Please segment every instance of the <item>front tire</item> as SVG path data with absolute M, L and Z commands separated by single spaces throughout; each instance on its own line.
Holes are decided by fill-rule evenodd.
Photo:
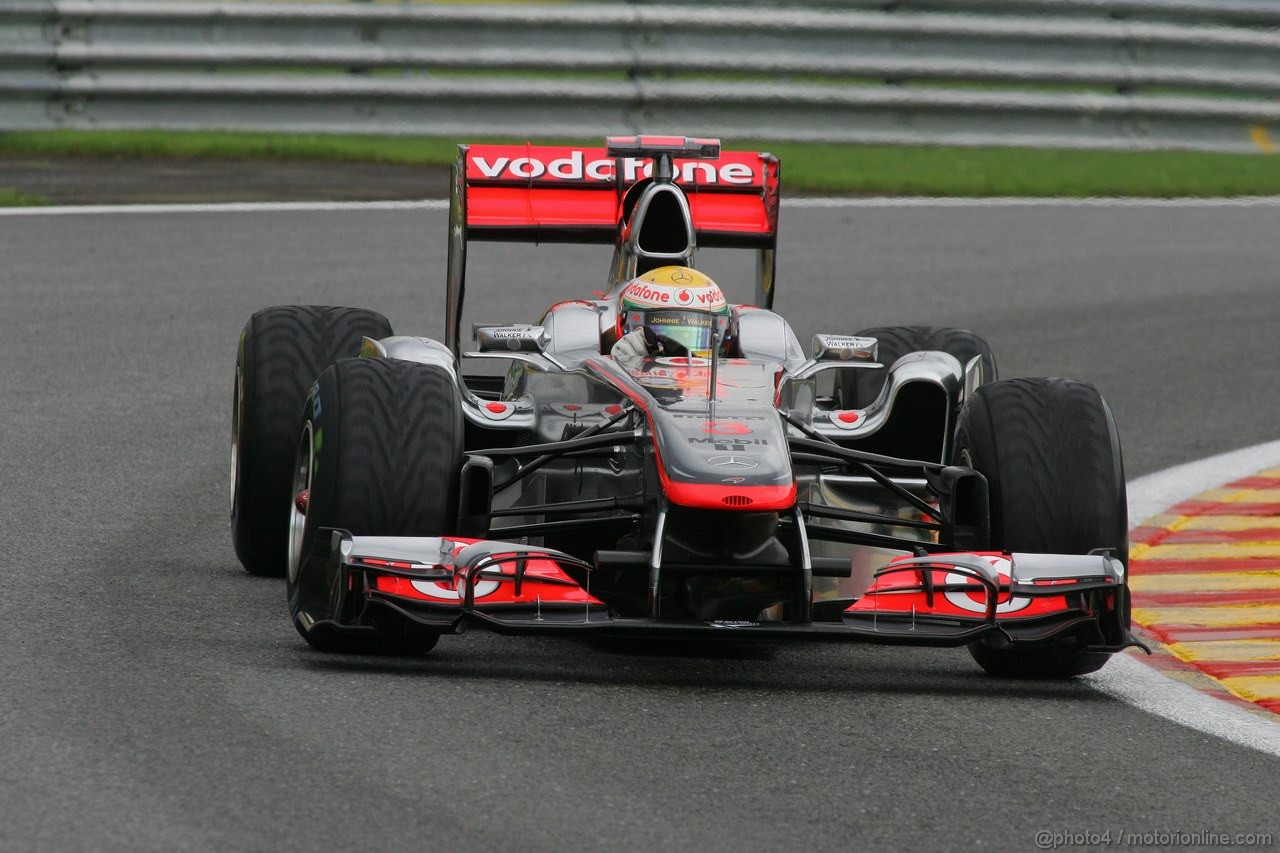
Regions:
M 316 622 L 360 625 L 361 614 L 350 609 L 360 603 L 345 600 L 345 591 L 335 589 L 336 569 L 322 556 L 326 545 L 317 541 L 321 528 L 343 529 L 354 535 L 407 536 L 442 536 L 456 533 L 460 474 L 463 460 L 464 430 L 460 393 L 448 372 L 438 367 L 390 359 L 344 359 L 322 371 L 307 400 L 294 469 L 287 588 L 291 616 L 302 637 L 316 649 L 328 652 L 420 655 L 436 644 L 437 635 L 408 632 L 393 624 L 359 635 L 313 626 Z M 305 490 L 307 501 L 295 500 Z
M 988 478 L 992 550 L 1069 554 L 1085 554 L 1105 548 L 1128 566 L 1127 500 L 1120 446 L 1110 409 L 1093 386 L 1073 379 L 1011 379 L 979 387 L 959 418 L 955 463 L 972 467 Z M 973 658 L 991 675 L 1016 678 L 1066 678 L 1095 671 L 1105 664 L 1109 654 L 1082 652 L 1090 638 L 1072 636 L 1043 645 L 999 647 L 983 640 L 969 645 Z M 1128 627 L 1128 613 L 1120 619 Z
M 231 483 L 231 520 L 233 544 L 238 558 L 248 573 L 264 576 L 284 576 L 286 569 L 287 519 L 291 471 L 298 424 L 307 390 L 321 370 L 337 359 L 358 354 L 364 337 L 379 339 L 392 336 L 391 324 L 379 313 L 362 309 L 320 306 L 280 306 L 261 310 L 252 315 L 241 333 L 238 349 L 232 410 Z

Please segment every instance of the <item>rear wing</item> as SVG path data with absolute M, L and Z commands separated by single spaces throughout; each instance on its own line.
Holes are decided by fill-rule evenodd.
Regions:
M 467 246 L 470 241 L 491 241 L 617 244 L 626 189 L 652 174 L 653 161 L 646 157 L 613 157 L 606 148 L 521 145 L 459 145 L 451 192 L 447 292 L 446 343 L 455 353 L 459 351 L 465 281 Z M 687 198 L 697 242 L 699 246 L 756 248 L 758 252 L 755 304 L 769 309 L 774 295 L 780 171 L 778 158 L 768 153 L 719 151 L 715 140 L 689 140 L 682 137 L 636 137 L 633 146 L 639 152 L 662 150 L 679 142 L 719 152 L 718 158 L 708 160 L 705 153 L 674 161 L 675 179 Z

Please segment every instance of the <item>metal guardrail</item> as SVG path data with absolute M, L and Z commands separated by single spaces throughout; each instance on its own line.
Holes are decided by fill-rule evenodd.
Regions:
M 825 8 L 849 10 L 858 9 L 904 12 L 952 12 L 990 14 L 1007 14 L 1023 16 L 1040 14 L 1060 17 L 1099 18 L 1136 21 L 1181 21 L 1199 25 L 1224 24 L 1243 26 L 1280 26 L 1280 4 L 1272 0 L 738 0 L 738 6 Z M 613 0 L 636 5 L 660 5 L 668 0 Z M 716 3 L 724 0 L 697 0 L 702 3 Z
M 1218 23 L 1246 26 L 1280 26 L 1280 3 L 1275 0 L 736 0 L 735 6 L 845 10 L 857 9 L 905 12 L 950 12 L 1023 15 L 1034 14 L 1154 21 L 1183 21 L 1201 25 Z M 380 3 L 419 4 L 436 0 L 228 0 L 232 2 L 299 4 L 303 3 L 340 2 L 361 4 Z M 576 2 L 616 3 L 631 5 L 671 5 L 673 0 L 540 0 L 545 3 Z M 729 0 L 684 0 L 683 6 L 729 6 Z M 177 2 L 201 2 L 205 0 L 177 0 Z
M 1265 27 L 1136 19 L 1139 15 L 1280 24 L 1280 3 L 1256 0 L 898 0 L 888 12 L 867 0 L 827 0 L 826 8 L 670 6 L 637 2 L 542 6 L 335 4 L 113 0 L 11 0 L 0 8 L 0 129 L 101 128 L 226 129 L 445 135 L 599 135 L 603 132 L 688 132 L 766 140 L 1052 146 L 1091 148 L 1191 148 L 1241 152 L 1272 148 L 1267 128 L 1280 120 L 1280 33 Z

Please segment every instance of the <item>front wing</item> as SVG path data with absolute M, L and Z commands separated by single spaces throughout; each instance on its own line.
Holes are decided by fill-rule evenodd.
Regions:
M 1107 652 L 1138 644 L 1128 632 L 1124 563 L 1107 555 L 958 553 L 896 558 L 876 572 L 869 590 L 844 610 L 839 621 L 782 622 L 760 621 L 705 621 L 617 616 L 590 592 L 591 565 L 564 553 L 540 547 L 462 538 L 354 536 L 343 530 L 331 530 L 327 558 L 336 578 L 332 613 L 346 615 L 341 619 L 308 620 L 308 629 L 363 634 L 395 623 L 397 630 L 454 634 L 476 625 L 504 634 L 592 634 L 670 637 L 733 635 L 735 639 L 839 639 L 897 645 L 958 646 L 988 637 L 998 644 L 1037 644 L 1084 631 L 1098 639 L 1088 650 Z M 587 580 L 579 585 L 566 569 Z

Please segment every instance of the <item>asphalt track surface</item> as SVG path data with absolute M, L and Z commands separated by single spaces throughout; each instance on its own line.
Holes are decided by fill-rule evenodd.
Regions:
M 322 656 L 307 649 L 287 621 L 282 582 L 248 577 L 234 560 L 227 523 L 227 437 L 235 338 L 248 314 L 267 303 L 357 304 L 384 311 L 399 331 L 439 335 L 444 275 L 444 214 L 438 210 L 45 216 L 0 218 L 0 400 L 0 543 L 0 850 L 576 849 L 1034 849 L 1035 832 L 1280 832 L 1280 759 L 1152 717 L 1079 683 L 1024 684 L 986 678 L 964 652 L 825 645 L 664 648 L 471 634 L 443 640 L 433 656 L 416 662 Z M 990 339 L 1004 375 L 1069 375 L 1093 381 L 1115 407 L 1131 477 L 1275 437 L 1279 416 L 1280 206 L 1041 207 L 784 210 L 778 305 L 802 336 L 894 322 L 966 325 Z M 585 294 L 604 277 L 607 260 L 601 249 L 483 246 L 472 259 L 474 318 L 528 320 L 555 298 Z M 749 263 L 708 252 L 701 266 L 728 285 L 749 275 Z

